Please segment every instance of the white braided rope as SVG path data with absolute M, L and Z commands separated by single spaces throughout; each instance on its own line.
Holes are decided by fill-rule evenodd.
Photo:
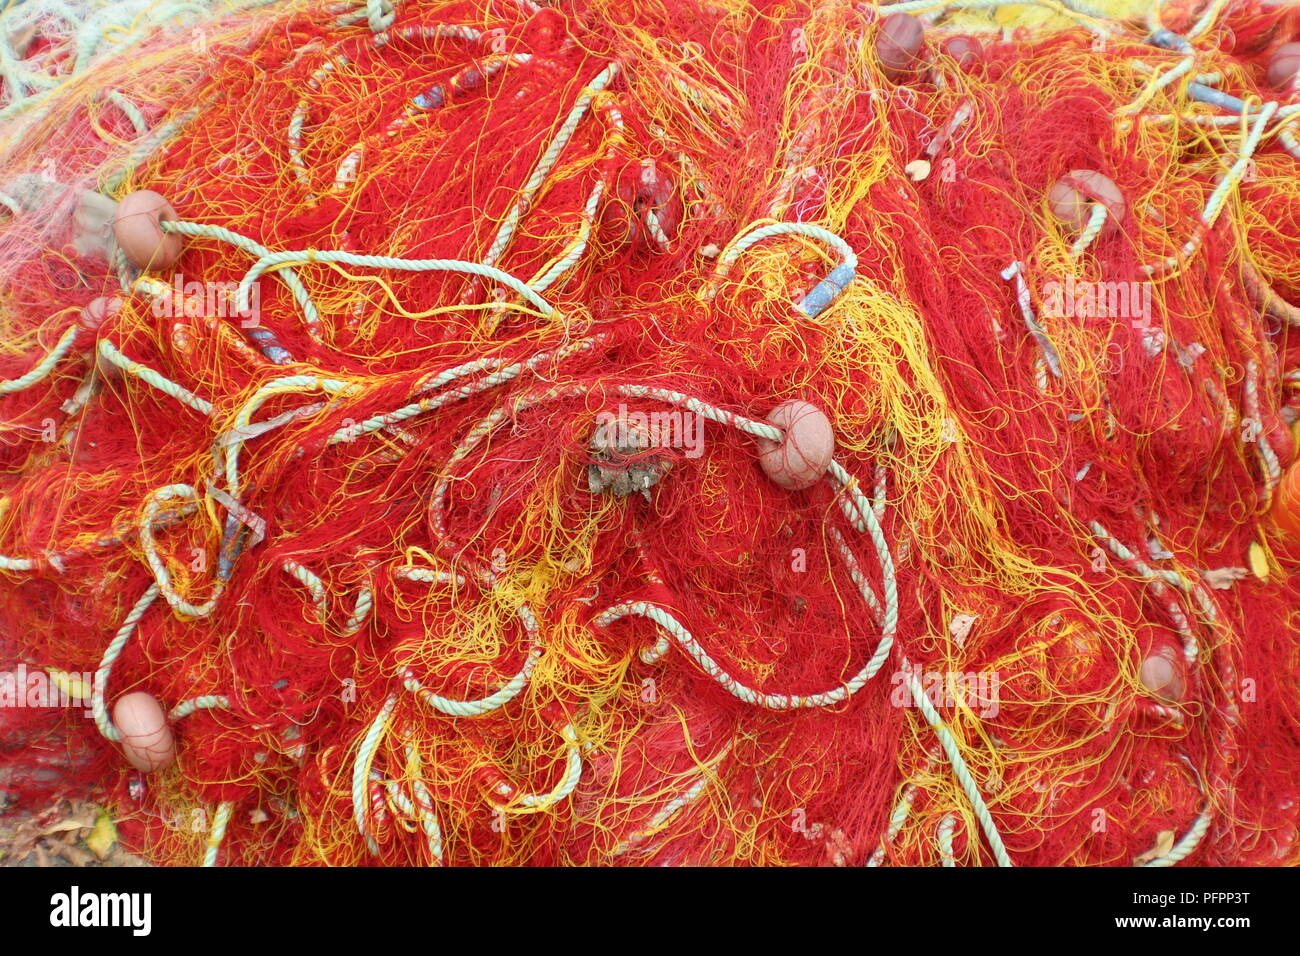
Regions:
M 882 639 L 872 660 L 879 658 L 878 668 L 888 654 L 893 644 L 894 629 L 886 629 L 887 613 L 863 572 L 859 563 L 839 530 L 833 526 L 828 529 L 830 537 L 847 566 L 851 580 L 857 588 L 877 624 L 882 630 Z
M 103 94 L 105 99 L 117 106 L 128 119 L 136 131 L 137 135 L 143 136 L 149 132 L 148 124 L 139 108 L 118 90 L 109 89 Z
M 216 867 L 218 856 L 234 806 L 232 802 L 223 802 L 218 806 L 206 844 L 202 867 Z
M 1089 526 L 1094 535 L 1106 544 L 1113 554 L 1128 565 L 1149 584 L 1156 596 L 1162 599 L 1183 642 L 1184 657 L 1188 664 L 1194 664 L 1199 654 L 1199 644 L 1192 630 L 1190 621 L 1179 604 L 1169 592 L 1166 583 L 1194 594 L 1200 592 L 1203 608 L 1207 602 L 1212 610 L 1213 604 L 1199 584 L 1190 581 L 1176 572 L 1164 569 L 1153 569 L 1108 532 L 1098 521 L 1092 521 Z
M 596 183 L 583 208 L 577 236 L 553 263 L 545 267 L 528 285 L 538 292 L 544 291 L 579 262 L 585 252 L 602 199 L 609 185 L 608 180 L 603 178 Z M 611 101 L 600 110 L 608 119 L 610 126 L 605 154 L 606 161 L 612 161 L 616 158 L 618 149 L 625 141 L 625 126 L 621 112 Z M 602 94 L 608 98 L 611 94 Z
M 1215 0 L 1207 5 L 1202 14 L 1193 26 L 1184 33 L 1184 38 L 1190 40 L 1195 38 L 1207 30 L 1222 11 L 1225 5 L 1226 0 Z
M 438 823 L 433 799 L 421 776 L 421 764 L 417 749 L 408 741 L 405 745 L 408 766 L 407 773 L 413 797 L 408 797 L 395 781 L 382 781 L 380 776 L 372 771 L 369 776 L 375 788 L 375 797 L 372 801 L 372 812 L 381 825 L 386 817 L 378 787 L 382 787 L 395 811 L 418 822 L 424 833 L 430 853 L 436 865 L 443 865 L 443 841 L 441 829 Z
M 1170 850 L 1167 854 L 1142 864 L 1149 868 L 1168 868 L 1183 860 L 1195 850 L 1208 831 L 1214 816 L 1208 806 L 1197 818 L 1184 836 Z
M 845 240 L 831 231 L 812 223 L 794 222 L 780 222 L 752 229 L 731 242 L 719 258 L 709 283 L 704 289 L 703 298 L 710 300 L 714 298 L 731 267 L 744 252 L 756 244 L 770 238 L 785 235 L 796 235 L 821 241 L 834 249 L 843 265 L 856 269 L 858 261 L 855 253 Z
M 957 742 L 930 700 L 909 661 L 905 657 L 902 662 L 903 673 L 913 699 L 936 734 L 943 750 L 950 762 L 954 775 L 966 796 L 984 832 L 999 866 L 1004 868 L 1013 866 L 987 805 L 961 753 Z
M 1108 215 L 1106 207 L 1100 203 L 1092 203 L 1088 221 L 1085 227 L 1071 247 L 1070 254 L 1072 258 L 1078 258 L 1096 239 L 1101 233 L 1107 221 Z
M 593 620 L 597 626 L 604 627 L 625 616 L 640 616 L 652 621 L 681 646 L 711 678 L 729 693 L 747 704 L 775 711 L 826 707 L 841 703 L 856 694 L 877 672 L 888 652 L 886 642 L 891 638 L 883 638 L 871 660 L 849 680 L 830 690 L 806 695 L 764 694 L 742 683 L 726 672 L 671 613 L 659 606 L 642 600 L 614 605 L 602 612 Z M 885 646 L 884 656 L 880 652 L 880 646 Z
M 230 244 L 256 258 L 272 254 L 270 250 L 253 240 L 220 226 L 208 224 L 177 221 L 167 221 L 160 224 L 163 231 L 189 237 L 210 238 Z M 303 312 L 305 325 L 314 341 L 323 342 L 319 313 L 306 288 L 292 267 L 285 266 L 277 270 L 277 274 L 291 291 Z M 240 310 L 242 315 L 248 308 L 248 303 L 244 302 Z
M 18 558 L 0 555 L 0 570 L 15 571 L 31 571 L 36 565 L 35 559 L 29 558 Z
M 397 0 L 365 0 L 367 23 L 371 31 L 378 35 L 383 35 L 393 23 L 396 15 L 396 6 Z
M 404 673 L 403 687 L 416 695 L 435 711 L 454 717 L 476 717 L 499 709 L 519 695 L 529 683 L 532 674 L 543 652 L 539 636 L 540 630 L 536 617 L 526 604 L 520 604 L 517 614 L 529 639 L 529 649 L 522 668 L 496 692 L 478 700 L 460 700 L 448 698 L 424 688 L 408 668 Z M 428 568 L 401 567 L 394 571 L 396 575 L 407 580 L 440 584 L 451 583 L 462 585 L 466 582 L 461 576 Z
M 1260 427 L 1254 437 L 1256 455 L 1260 462 L 1264 480 L 1261 499 L 1267 501 L 1273 494 L 1281 478 L 1282 468 L 1276 452 L 1272 447 L 1267 434 Z M 1259 395 L 1259 371 L 1258 362 L 1251 358 L 1246 364 L 1246 379 L 1244 385 L 1244 396 L 1245 410 L 1248 417 L 1257 423 L 1261 422 Z
M 66 330 L 54 347 L 44 358 L 27 373 L 15 379 L 0 382 L 0 395 L 11 394 L 29 387 L 46 378 L 72 347 L 78 334 L 78 326 L 75 325 Z
M 105 693 L 113 665 L 124 649 L 140 620 L 159 594 L 158 584 L 154 583 L 148 587 L 129 613 L 105 651 L 96 674 L 92 694 L 92 713 L 100 733 L 108 740 L 115 742 L 122 740 L 122 734 L 113 724 L 108 714 L 105 701 Z
M 694 803 L 707 788 L 710 783 L 716 781 L 716 765 L 721 762 L 730 751 L 732 745 L 728 744 L 710 761 L 711 765 L 700 768 L 699 778 L 687 789 L 664 804 L 653 816 L 645 827 L 629 835 L 627 839 L 620 842 L 610 854 L 611 858 L 620 856 L 629 851 L 664 827 L 678 812 Z
M 887 825 L 886 833 L 877 847 L 863 865 L 872 868 L 880 866 L 884 859 L 888 846 L 896 837 L 901 830 L 909 815 L 919 791 L 915 784 L 909 783 L 904 786 L 899 800 L 895 806 Z
M 98 347 L 99 355 L 128 374 L 141 380 L 172 397 L 205 416 L 211 415 L 213 409 L 212 404 L 196 395 L 152 369 L 127 357 L 119 351 L 106 339 L 100 339 Z
M 366 783 L 370 773 L 373 760 L 398 700 L 398 695 L 394 693 L 389 696 L 368 729 L 361 742 L 354 763 L 352 782 L 352 794 L 354 819 L 371 855 L 378 855 L 379 847 L 371 833 L 368 823 L 369 804 L 367 800 Z
M 124 159 L 120 168 L 107 177 L 104 183 L 103 192 L 107 195 L 113 195 L 125 180 L 164 143 L 169 140 L 187 126 L 201 112 L 201 108 L 193 108 L 161 124 L 151 132 L 145 134 Z
M 473 360 L 443 371 L 420 387 L 419 392 L 433 391 L 460 378 L 489 369 L 494 369 L 487 376 L 431 398 L 425 398 L 391 412 L 370 417 L 352 426 L 340 429 L 330 437 L 329 444 L 351 441 L 360 436 L 384 429 L 511 381 L 526 371 L 530 372 L 546 360 L 553 358 L 558 361 L 592 348 L 602 340 L 604 336 L 596 336 L 567 344 L 550 352 L 540 352 L 526 360 L 505 365 L 502 358 L 484 358 Z
M 1156 71 L 1152 71 L 1152 77 L 1134 100 L 1116 111 L 1116 116 L 1128 116 L 1138 113 L 1150 100 L 1157 93 L 1191 71 L 1195 65 L 1195 56 L 1187 56 L 1173 67 L 1163 73 Z
M 1151 275 L 1175 269 L 1181 264 L 1185 264 L 1200 247 L 1204 237 L 1214 225 L 1229 196 L 1249 169 L 1250 162 L 1266 127 L 1278 110 L 1278 102 L 1269 102 L 1263 106 L 1256 116 L 1256 122 L 1242 144 L 1237 160 L 1222 178 L 1208 200 L 1200 218 L 1200 227 L 1183 246 L 1177 254 L 1153 265 L 1141 266 L 1142 274 Z
M 546 794 L 522 794 L 514 787 L 508 783 L 501 783 L 496 790 L 498 795 L 529 810 L 536 811 L 548 809 L 568 797 L 580 782 L 582 770 L 581 749 L 574 729 L 571 724 L 566 724 L 560 732 L 566 743 L 567 752 L 565 773 L 554 789 Z
M 187 700 L 178 705 L 169 712 L 168 719 L 174 721 L 180 720 L 201 710 L 220 709 L 229 709 L 231 705 L 227 697 L 220 695 L 206 695 Z
M 1025 278 L 1024 264 L 1017 260 L 1012 262 L 1001 274 L 1002 279 L 1015 282 L 1017 303 L 1025 326 L 1039 346 L 1043 359 L 1052 375 L 1057 378 L 1062 378 L 1062 370 L 1058 353 L 1046 331 L 1034 315 L 1030 291 Z
M 407 566 L 396 569 L 395 574 L 399 577 L 415 582 L 438 584 L 444 584 L 451 583 L 457 586 L 465 586 L 466 580 L 462 575 L 433 569 Z
M 944 816 L 939 825 L 936 834 L 936 838 L 940 855 L 942 867 L 956 867 L 953 851 L 953 836 L 956 823 L 956 814 L 949 813 Z
M 531 206 L 534 197 L 557 162 L 561 153 L 589 108 L 592 101 L 617 75 L 618 67 L 616 63 L 610 63 L 580 93 L 573 107 L 539 161 L 498 230 L 482 261 L 483 267 L 491 267 L 499 260 L 513 236 L 523 215 Z M 487 273 L 480 273 L 486 277 L 494 277 Z
M 353 610 L 344 629 L 345 636 L 353 636 L 359 631 L 368 619 L 374 605 L 373 594 L 369 587 L 362 587 L 358 591 Z
M 206 617 L 213 612 L 224 590 L 224 582 L 217 580 L 211 599 L 202 604 L 195 605 L 179 595 L 173 588 L 170 574 L 158 551 L 153 535 L 153 526 L 156 520 L 158 511 L 164 503 L 180 499 L 199 500 L 194 487 L 184 484 L 173 484 L 154 491 L 146 499 L 138 529 L 140 544 L 159 590 L 167 602 L 179 613 L 192 618 Z
M 287 265 L 300 265 L 314 262 L 337 263 L 369 268 L 419 272 L 454 272 L 492 279 L 519 294 L 545 317 L 555 316 L 555 308 L 518 278 L 489 265 L 453 259 L 432 259 L 414 260 L 387 256 L 363 255 L 340 251 L 321 251 L 308 249 L 267 253 L 259 258 L 240 281 L 237 302 L 240 313 L 248 311 L 252 285 L 263 272 L 276 270 Z
M 406 751 L 412 774 L 411 785 L 416 813 L 424 832 L 431 856 L 438 865 L 443 864 L 443 838 L 434 807 L 434 801 L 420 774 L 420 762 L 418 753 L 412 744 L 406 743 Z
M 674 390 L 644 385 L 624 384 L 613 387 L 617 393 L 630 397 L 655 399 L 671 405 L 676 405 L 717 423 L 729 425 L 752 436 L 778 442 L 784 438 L 783 430 L 767 422 L 751 419 L 722 409 Z
M 319 621 L 324 622 L 327 617 L 326 597 L 324 583 L 316 574 L 294 560 L 287 560 L 282 564 L 282 569 L 308 588 Z

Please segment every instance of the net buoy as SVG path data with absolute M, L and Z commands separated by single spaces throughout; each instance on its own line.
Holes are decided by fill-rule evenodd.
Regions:
M 161 228 L 161 222 L 177 220 L 176 211 L 165 198 L 152 190 L 141 190 L 125 196 L 118 205 L 112 224 L 113 235 L 130 264 L 142 270 L 163 271 L 172 267 L 179 258 L 182 248 L 182 240 L 179 235 L 166 233 Z
M 896 83 L 904 81 L 914 73 L 919 59 L 924 37 L 924 28 L 916 17 L 903 13 L 895 13 L 887 16 L 882 20 L 879 34 L 876 40 L 876 52 L 886 77 Z
M 1265 77 L 1267 83 L 1274 88 L 1281 90 L 1289 90 L 1296 81 L 1297 74 L 1300 74 L 1300 42 L 1292 42 L 1282 45 L 1270 58 Z
M 52 777 L 39 747 L 6 763 L 4 788 L 34 805 L 66 787 L 122 812 L 122 836 L 154 863 L 509 865 L 1114 865 L 1175 834 L 1161 865 L 1270 865 L 1286 850 L 1259 835 L 1297 831 L 1300 803 L 1276 783 L 1300 776 L 1295 712 L 1243 700 L 1242 680 L 1295 686 L 1299 543 L 1265 509 L 1300 513 L 1286 423 L 1300 401 L 1300 340 L 1289 334 L 1300 211 L 1284 94 L 1263 82 L 1271 54 L 1293 35 L 1220 3 L 1188 40 L 1135 21 L 1066 18 L 970 3 L 956 18 L 774 3 L 609 4 L 331 2 L 243 6 L 210 29 L 195 4 L 152 4 L 198 20 L 211 49 L 195 57 L 187 31 L 140 24 L 129 56 L 81 46 L 126 39 L 125 30 L 58 31 L 66 49 L 6 71 L 7 108 L 23 124 L 0 161 L 6 443 L 0 704 L 18 665 L 102 667 L 109 707 L 5 707 L 3 724 L 93 756 Z M 143 281 L 117 241 L 143 188 Z M 161 825 L 179 806 L 215 821 L 201 840 Z
M 121 697 L 114 707 L 113 722 L 122 735 L 120 744 L 127 759 L 138 770 L 148 773 L 164 769 L 175 761 L 175 740 L 159 702 L 147 692 L 132 692 Z
M 1172 645 L 1164 644 L 1152 650 L 1142 662 L 1139 673 L 1139 679 L 1148 692 L 1167 703 L 1178 703 L 1182 698 L 1185 691 L 1185 681 L 1177 651 Z
M 761 466 L 771 480 L 782 487 L 792 490 L 805 489 L 816 483 L 827 472 L 834 453 L 834 435 L 829 419 L 820 409 L 803 400 L 790 400 L 776 407 L 766 420 L 786 432 L 781 443 L 758 438 Z
M 977 37 L 955 36 L 947 39 L 941 45 L 941 50 L 955 60 L 958 66 L 964 70 L 970 70 L 984 60 L 984 49 Z
M 1271 513 L 1277 526 L 1292 537 L 1300 540 L 1300 465 L 1293 465 L 1284 474 L 1276 490 Z
M 121 308 L 122 300 L 118 297 L 101 296 L 94 299 L 84 307 L 78 317 L 79 332 L 78 337 L 81 342 L 89 342 L 94 339 L 101 327 L 107 319 L 117 314 Z
M 1115 231 L 1125 215 L 1127 204 L 1120 189 L 1110 178 L 1094 170 L 1076 169 L 1063 176 L 1052 186 L 1048 196 L 1049 208 L 1054 215 L 1074 231 L 1081 231 L 1088 225 L 1094 202 L 1102 205 L 1107 211 L 1106 221 L 1101 230 L 1102 235 Z

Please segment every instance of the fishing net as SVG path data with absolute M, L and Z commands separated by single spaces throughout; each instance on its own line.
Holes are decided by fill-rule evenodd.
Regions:
M 1243 0 L 1164 4 L 1131 19 L 1113 3 L 810 3 L 727 0 L 436 0 L 361 3 L 70 6 L 35 2 L 6 11 L 0 144 L 0 631 L 6 787 L 20 800 L 82 786 L 113 802 L 127 840 L 157 862 L 246 864 L 1275 865 L 1296 860 L 1300 488 L 1291 429 L 1300 403 L 1300 189 L 1294 10 Z

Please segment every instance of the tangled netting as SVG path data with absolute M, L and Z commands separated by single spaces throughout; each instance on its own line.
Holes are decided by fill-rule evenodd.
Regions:
M 0 167 L 0 415 L 3 419 L 0 626 L 14 647 L 4 663 L 76 685 L 67 709 L 10 708 L 7 722 L 60 731 L 5 756 L 15 796 L 92 783 L 113 801 L 127 837 L 158 862 L 270 864 L 1278 864 L 1297 860 L 1300 486 L 1292 485 L 1300 286 L 1300 89 L 1268 82 L 1270 56 L 1298 33 L 1295 11 L 1246 0 L 1169 3 L 1127 22 L 1081 2 L 1018 4 L 1039 26 L 1015 27 L 997 2 L 871 4 L 782 0 L 411 0 L 217 8 L 195 27 L 136 4 L 128 52 L 105 56 L 73 10 L 39 5 L 29 46 L 0 48 L 7 101 Z M 176 762 L 145 775 L 124 761 L 114 703 L 144 693 L 167 710 Z M 116 203 L 143 189 L 166 197 L 159 244 L 180 243 L 176 264 L 140 270 L 118 241 Z M 790 402 L 834 431 L 834 458 L 820 461 L 774 410 Z M 917 14 L 924 45 L 904 63 L 884 16 Z M 73 769 L 58 783 L 33 771 L 56 745 Z

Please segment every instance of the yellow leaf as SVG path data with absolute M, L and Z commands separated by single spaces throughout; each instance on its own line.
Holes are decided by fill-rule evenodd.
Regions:
M 1261 580 L 1267 580 L 1269 573 L 1269 563 L 1263 546 L 1258 542 L 1252 542 L 1248 551 L 1250 567 L 1255 576 Z
M 1172 850 L 1175 840 L 1176 832 L 1170 829 L 1165 831 L 1161 831 L 1158 835 L 1156 848 L 1158 852 L 1158 856 L 1162 857 L 1166 855 Z
M 111 852 L 117 840 L 117 835 L 115 827 L 107 811 L 101 810 L 97 818 L 92 832 L 85 840 L 87 846 L 100 860 L 104 860 Z
M 1175 839 L 1175 831 L 1167 830 L 1159 833 L 1157 837 L 1156 845 L 1138 856 L 1134 860 L 1134 865 L 1140 866 L 1153 860 L 1167 855 L 1173 847 Z

